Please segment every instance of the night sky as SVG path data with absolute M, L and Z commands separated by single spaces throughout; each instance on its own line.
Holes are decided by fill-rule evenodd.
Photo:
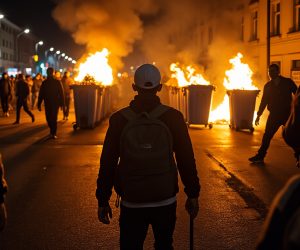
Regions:
M 40 40 L 44 41 L 43 49 L 47 49 L 53 46 L 55 49 L 59 49 L 64 52 L 68 55 L 75 59 L 79 59 L 84 52 L 84 47 L 75 44 L 70 34 L 64 31 L 62 31 L 54 19 L 52 18 L 51 13 L 55 6 L 55 0 L 46 0 L 0 0 L 0 13 L 4 14 L 6 18 L 10 21 L 14 23 L 22 28 L 29 28 L 34 35 Z

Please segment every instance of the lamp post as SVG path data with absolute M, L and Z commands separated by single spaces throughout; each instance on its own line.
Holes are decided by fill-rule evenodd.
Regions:
M 35 46 L 35 54 L 37 54 L 39 44 L 41 47 L 43 45 L 43 41 L 40 41 L 36 43 Z
M 45 66 L 48 61 L 48 53 L 49 51 L 52 52 L 54 51 L 54 48 L 52 47 L 46 50 L 45 51 Z
M 61 53 L 60 49 L 59 51 L 58 49 L 55 54 L 54 55 L 54 56 L 56 60 L 55 67 L 58 68 L 58 55 L 62 54 Z
M 18 34 L 16 36 L 16 61 L 19 65 L 19 52 L 18 41 L 19 37 L 23 34 L 27 34 L 31 31 L 27 28 L 25 29 Z

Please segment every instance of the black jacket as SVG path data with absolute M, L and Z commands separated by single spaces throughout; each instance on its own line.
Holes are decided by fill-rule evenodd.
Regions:
M 28 94 L 29 96 L 29 92 L 30 92 L 28 83 L 27 83 L 23 80 L 18 80 L 16 83 L 16 95 L 19 99 L 23 99 L 27 98 Z
M 199 178 L 198 178 L 192 146 L 187 127 L 184 121 L 183 115 L 176 109 L 171 108 L 163 114 L 159 119 L 166 124 L 172 134 L 173 140 L 173 150 L 175 154 L 178 170 L 182 181 L 185 187 L 184 191 L 189 198 L 195 198 L 199 196 L 200 188 Z M 119 160 L 120 154 L 120 149 L 119 147 L 121 134 L 127 122 L 126 118 L 118 111 L 112 115 L 109 121 L 109 127 L 106 134 L 100 161 L 100 168 L 97 183 L 96 197 L 97 197 L 99 206 L 107 206 L 112 192 L 114 177 L 114 172 Z M 137 113 L 152 111 L 156 106 L 160 104 L 160 99 L 156 96 L 152 96 L 149 98 L 144 99 L 139 96 L 135 96 L 134 100 L 130 102 L 130 107 Z M 178 185 L 176 191 L 178 193 Z
M 52 77 L 48 77 L 47 79 L 43 81 L 41 86 L 40 88 L 38 100 L 38 106 L 42 106 L 41 105 L 44 100 L 45 105 L 46 109 L 48 107 L 63 107 L 64 105 L 64 94 L 62 85 L 60 81 L 55 79 Z
M 270 111 L 270 115 L 271 115 L 280 119 L 287 119 L 290 113 L 292 100 L 292 93 L 296 93 L 297 85 L 290 78 L 286 78 L 279 75 L 280 80 L 278 85 L 275 84 L 274 80 L 268 81 L 264 87 L 262 99 L 257 114 L 260 117 L 266 107 Z
M 2 78 L 0 81 L 0 96 L 9 96 L 11 94 L 11 90 L 10 81 L 9 79 Z

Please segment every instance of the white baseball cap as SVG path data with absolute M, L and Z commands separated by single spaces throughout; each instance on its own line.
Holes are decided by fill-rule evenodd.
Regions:
M 135 70 L 134 78 L 134 82 L 137 87 L 144 89 L 152 89 L 160 85 L 161 77 L 159 70 L 154 65 L 150 64 L 144 64 L 137 68 L 136 72 Z

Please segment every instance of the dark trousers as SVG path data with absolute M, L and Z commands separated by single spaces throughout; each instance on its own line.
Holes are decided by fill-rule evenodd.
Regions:
M 280 118 L 269 115 L 267 120 L 264 134 L 262 139 L 262 143 L 260 149 L 258 150 L 258 154 L 263 157 L 265 157 L 266 154 L 270 144 L 271 140 L 280 127 L 281 126 L 285 124 L 288 118 L 287 117 L 283 118 Z
M 57 127 L 57 120 L 58 116 L 59 106 L 53 105 L 54 106 L 49 105 L 45 107 L 45 113 L 47 122 L 50 129 L 50 134 L 52 135 L 56 135 Z
M 9 108 L 8 103 L 9 96 L 7 95 L 2 95 L 0 96 L 1 100 L 1 104 L 3 112 L 3 113 L 7 113 Z
M 17 101 L 16 119 L 17 122 L 21 121 L 20 120 L 20 113 L 22 106 L 24 110 L 32 119 L 34 116 L 30 110 L 29 110 L 28 106 L 27 97 L 23 98 L 18 98 Z
M 64 116 L 67 117 L 69 116 L 69 112 L 70 102 L 70 95 L 66 95 L 65 98 L 65 105 Z
M 150 208 L 128 208 L 121 205 L 121 209 L 119 222 L 120 228 L 120 250 L 142 250 L 144 241 L 146 237 L 149 225 L 151 225 L 154 234 L 155 242 L 154 246 L 156 250 L 169 250 L 174 249 L 172 245 L 173 241 L 173 233 L 175 228 L 176 218 L 176 202 L 172 204 L 167 206 Z

